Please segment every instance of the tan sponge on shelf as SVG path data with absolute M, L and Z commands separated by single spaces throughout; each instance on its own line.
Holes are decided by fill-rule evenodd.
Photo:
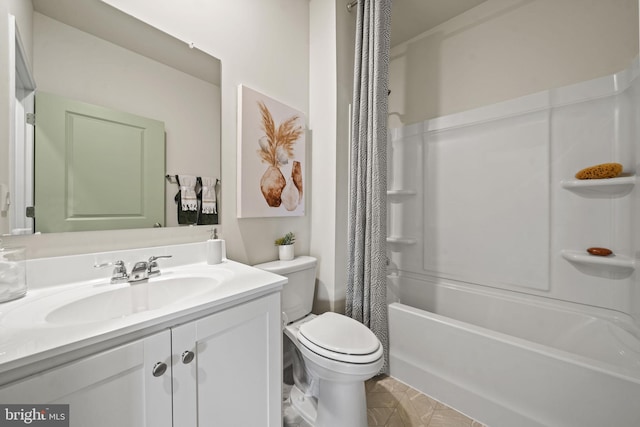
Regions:
M 581 180 L 588 179 L 595 179 L 612 178 L 617 176 L 621 174 L 623 169 L 622 165 L 618 163 L 605 163 L 596 165 L 580 170 L 575 176 L 576 178 Z

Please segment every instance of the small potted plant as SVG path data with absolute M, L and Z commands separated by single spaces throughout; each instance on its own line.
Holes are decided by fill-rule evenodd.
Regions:
M 292 260 L 294 257 L 294 248 L 295 236 L 293 232 L 289 232 L 283 237 L 281 237 L 275 240 L 275 245 L 278 246 L 279 252 L 279 259 L 284 261 L 285 260 Z

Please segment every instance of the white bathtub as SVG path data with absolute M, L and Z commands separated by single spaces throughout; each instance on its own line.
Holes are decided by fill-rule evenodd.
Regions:
M 477 290 L 461 285 L 422 283 L 421 296 L 407 296 L 400 301 L 408 300 L 419 308 L 397 303 L 389 305 L 391 375 L 471 417 L 492 427 L 563 426 L 580 427 L 591 426 L 632 427 L 640 424 L 640 334 L 629 317 L 601 310 L 587 308 L 578 310 L 573 305 L 492 291 Z

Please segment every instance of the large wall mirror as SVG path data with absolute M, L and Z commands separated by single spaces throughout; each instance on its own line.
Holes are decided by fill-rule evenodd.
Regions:
M 35 109 L 36 115 L 34 160 L 35 227 L 28 226 L 18 230 L 0 230 L 0 234 L 27 234 L 31 232 L 58 232 L 169 226 L 218 223 L 220 181 L 220 61 L 98 0 L 25 0 L 33 3 L 33 30 L 30 38 L 33 43 L 32 77 L 35 82 Z M 207 198 L 207 207 L 214 198 L 216 215 L 180 215 L 181 204 L 174 199 L 179 190 L 176 175 L 199 177 L 212 188 Z M 147 142 L 147 123 L 161 126 L 153 131 L 161 140 L 156 146 Z M 49 219 L 59 214 L 45 210 L 52 205 L 58 205 L 65 220 L 45 225 Z M 39 152 L 49 137 L 61 140 L 58 146 Z M 98 120 L 93 115 L 95 111 L 107 114 Z M 61 182 L 62 188 L 53 189 L 53 182 Z M 71 193 L 78 198 L 74 201 L 68 201 Z M 63 136 L 51 136 L 62 129 Z M 134 221 L 143 215 L 145 222 Z

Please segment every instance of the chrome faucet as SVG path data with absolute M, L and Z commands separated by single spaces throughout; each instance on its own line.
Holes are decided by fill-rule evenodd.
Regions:
M 114 284 L 127 282 L 129 280 L 129 276 L 127 273 L 126 267 L 122 259 L 114 262 L 109 262 L 101 264 L 95 264 L 94 267 L 97 268 L 101 268 L 109 266 L 114 266 L 110 283 Z
M 147 280 L 149 278 L 147 269 L 148 267 L 148 262 L 144 261 L 140 261 L 135 263 L 131 271 L 129 278 L 129 283 L 135 283 Z
M 173 256 L 171 255 L 165 255 L 163 256 L 153 256 L 149 258 L 147 272 L 148 270 L 148 277 L 152 277 L 157 276 L 161 274 L 158 263 L 155 261 L 162 258 L 170 258 Z
M 136 283 L 147 280 L 151 277 L 157 276 L 161 274 L 158 264 L 155 260 L 162 258 L 169 258 L 173 256 L 169 255 L 166 255 L 164 256 L 153 256 L 148 259 L 148 261 L 141 261 L 135 263 L 128 280 L 130 284 L 131 283 Z

